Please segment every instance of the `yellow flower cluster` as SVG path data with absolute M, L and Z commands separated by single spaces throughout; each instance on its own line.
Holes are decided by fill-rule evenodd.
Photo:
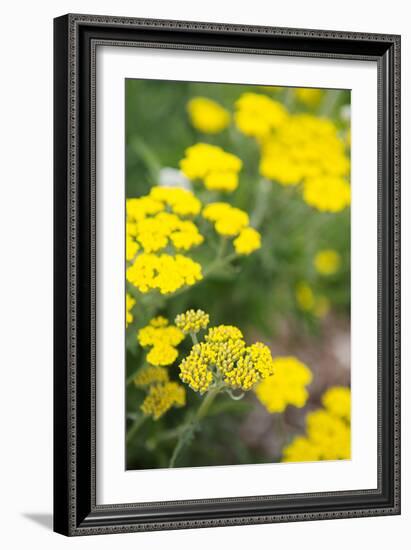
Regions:
M 127 216 L 126 233 L 126 259 L 130 263 L 126 275 L 128 281 L 144 293 L 154 290 L 158 290 L 163 294 L 171 293 L 185 285 L 192 285 L 202 279 L 201 265 L 190 258 L 181 254 L 174 255 L 169 253 L 155 254 L 165 249 L 173 247 L 177 251 L 187 251 L 203 242 L 204 238 L 193 221 L 183 218 L 197 215 L 201 209 L 201 203 L 191 192 L 184 189 L 154 186 L 149 195 L 139 198 L 128 199 L 126 205 Z
M 242 167 L 242 161 L 235 155 L 225 151 L 220 147 L 204 143 L 199 143 L 186 149 L 185 154 L 185 158 L 180 161 L 180 167 L 185 176 L 191 180 L 202 180 L 207 190 L 224 191 L 230 192 L 235 190 L 238 186 L 238 175 Z
M 236 327 L 228 325 L 221 325 L 210 328 L 203 342 L 194 345 L 189 354 L 180 364 L 180 378 L 195 391 L 202 393 L 219 384 L 223 387 L 235 389 L 248 390 L 261 380 L 273 374 L 273 360 L 269 348 L 260 342 L 247 347 L 240 330 Z
M 238 255 L 248 255 L 261 247 L 261 236 L 259 232 L 253 228 L 249 226 L 249 218 L 247 213 L 239 208 L 233 207 L 229 204 L 224 202 L 209 203 L 203 210 L 202 216 L 213 223 L 216 231 L 224 237 L 237 237 L 233 242 L 234 248 Z
M 338 252 L 334 250 L 330 249 L 325 249 L 317 252 L 314 258 L 314 265 L 318 273 L 325 275 L 331 275 L 335 274 L 338 270 L 340 266 L 341 262 L 341 258 Z
M 238 254 L 244 255 L 248 255 L 261 247 L 261 236 L 259 232 L 253 228 L 247 227 L 242 230 L 237 238 L 233 242 L 235 250 Z
M 192 285 L 199 281 L 203 278 L 202 275 L 201 265 L 190 258 L 179 254 L 174 256 L 167 254 L 156 255 L 156 254 L 143 253 L 139 255 L 131 266 L 127 268 L 126 275 L 127 280 L 136 287 L 143 293 L 149 292 L 151 290 L 159 290 L 161 294 L 166 294 L 171 293 L 186 285 Z
M 322 398 L 322 403 L 327 410 L 332 414 L 349 422 L 351 418 L 351 393 L 349 388 L 341 386 L 330 387 L 323 395 Z
M 308 398 L 308 393 L 306 386 L 312 382 L 312 374 L 309 368 L 295 357 L 278 357 L 273 360 L 274 375 L 266 378 L 256 386 L 255 393 L 260 401 L 270 413 L 279 413 L 284 411 L 289 404 L 300 408 L 304 406 Z
M 142 404 L 141 407 L 142 412 L 147 416 L 152 416 L 154 420 L 158 420 L 162 416 L 173 406 L 180 407 L 184 406 L 186 401 L 185 389 L 179 384 L 175 382 L 164 382 L 166 383 L 154 384 L 150 386 L 148 394 Z
M 141 369 L 137 374 L 134 379 L 134 384 L 138 387 L 145 387 L 150 385 L 154 383 L 160 383 L 169 382 L 168 370 L 162 367 L 152 366 L 146 366 Z
M 208 98 L 202 97 L 195 97 L 188 102 L 187 109 L 192 125 L 201 132 L 212 134 L 218 133 L 225 129 L 230 123 L 230 113 L 216 102 Z
M 166 366 L 172 364 L 176 359 L 178 355 L 177 347 L 184 338 L 184 334 L 178 327 L 168 324 L 168 320 L 163 317 L 158 317 L 151 320 L 147 326 L 139 330 L 137 334 L 137 339 L 142 347 L 152 347 L 147 356 L 148 363 L 155 366 Z
M 302 103 L 310 107 L 314 107 L 319 104 L 325 92 L 321 89 L 311 88 L 295 88 L 295 94 L 296 98 Z
M 349 206 L 351 199 L 351 193 L 350 186 L 346 180 L 338 176 L 322 176 L 310 177 L 305 181 L 303 189 L 303 197 L 306 203 L 324 212 L 338 212 Z
M 329 299 L 322 295 L 318 296 L 315 295 L 310 285 L 303 281 L 297 284 L 295 294 L 298 307 L 303 311 L 311 312 L 318 317 L 322 318 L 328 314 L 330 307 Z
M 329 389 L 323 396 L 322 401 L 325 408 L 307 414 L 306 421 L 306 435 L 296 437 L 283 451 L 283 462 L 291 462 L 350 459 L 351 453 L 350 405 L 350 389 L 341 387 L 335 387 Z
M 236 104 L 235 122 L 240 131 L 246 135 L 258 138 L 265 138 L 274 130 L 280 127 L 287 119 L 288 113 L 284 106 L 279 102 L 270 98 L 265 95 L 248 92 L 241 95 Z
M 262 176 L 275 181 L 283 185 L 290 185 L 303 184 L 303 199 L 310 205 L 322 211 L 335 212 L 342 210 L 350 204 L 350 186 L 346 178 L 349 176 L 350 162 L 345 151 L 345 144 L 338 134 L 336 126 L 328 119 L 302 113 L 289 116 L 284 124 L 268 137 L 261 142 L 261 153 L 260 172 Z
M 132 310 L 136 302 L 134 298 L 129 294 L 127 292 L 126 297 L 126 327 L 133 322 L 133 317 Z
M 185 334 L 192 333 L 198 333 L 202 329 L 208 328 L 209 320 L 209 315 L 200 309 L 196 310 L 191 309 L 183 313 L 178 315 L 175 319 L 175 323 L 178 328 Z
M 202 216 L 209 221 L 213 222 L 216 231 L 220 234 L 226 237 L 232 237 L 238 235 L 249 223 L 249 218 L 247 213 L 239 208 L 233 207 L 229 204 L 224 202 L 215 202 L 209 204 L 203 209 Z

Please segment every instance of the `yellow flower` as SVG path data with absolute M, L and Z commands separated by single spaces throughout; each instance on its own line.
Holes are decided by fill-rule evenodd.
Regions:
M 162 416 L 173 406 L 180 407 L 184 406 L 186 401 L 185 390 L 181 385 L 175 382 L 168 382 L 160 384 L 155 384 L 150 387 L 149 392 L 141 406 L 142 412 L 147 416 L 152 416 L 154 420 L 158 420 Z
M 314 294 L 310 286 L 305 282 L 300 282 L 296 288 L 296 297 L 297 303 L 300 309 L 304 311 L 308 311 L 312 310 L 315 304 L 315 299 Z
M 214 222 L 215 230 L 220 234 L 226 237 L 232 237 L 238 235 L 249 223 L 249 218 L 246 212 L 238 208 L 233 207 L 227 203 L 219 202 L 211 203 L 204 208 L 202 215 L 207 220 Z
M 193 346 L 189 354 L 179 365 L 180 371 L 180 375 L 181 380 L 190 386 L 193 390 L 202 394 L 207 391 L 213 381 L 213 375 L 209 368 L 215 360 L 215 352 L 209 344 L 201 343 Z
M 186 285 L 191 286 L 202 279 L 202 274 L 201 265 L 189 258 L 178 254 L 174 256 L 167 254 L 156 255 L 149 253 L 141 253 L 136 259 L 132 265 L 126 270 L 126 279 L 143 293 L 153 290 L 159 290 L 161 294 L 166 294 L 171 293 Z
M 220 147 L 204 143 L 199 143 L 188 148 L 185 152 L 185 158 L 180 161 L 180 167 L 185 176 L 191 180 L 202 180 L 206 188 L 210 190 L 231 191 L 235 190 L 238 185 L 238 174 L 242 167 L 242 161 L 236 156 L 225 151 Z
M 314 262 L 315 267 L 318 272 L 323 275 L 331 275 L 337 272 L 340 266 L 341 262 L 341 258 L 338 252 L 334 250 L 330 249 L 326 249 L 320 251 L 315 255 Z
M 243 338 L 243 335 L 240 329 L 234 326 L 230 325 L 218 325 L 220 326 L 210 328 L 205 336 L 205 341 L 212 343 L 223 343 L 232 340 L 238 340 Z
M 272 99 L 265 95 L 248 92 L 243 94 L 236 102 L 235 122 L 239 130 L 246 135 L 258 138 L 265 137 L 284 123 L 288 115 L 287 111 L 281 103 Z
M 214 101 L 204 97 L 195 97 L 188 102 L 187 106 L 187 110 L 189 114 L 192 125 L 197 129 L 205 133 L 215 134 L 220 132 L 228 126 L 230 122 L 230 116 L 229 112 Z
M 341 178 L 349 176 L 350 163 L 345 150 L 345 144 L 338 134 L 337 128 L 329 119 L 317 117 L 309 114 L 297 114 L 289 116 L 276 132 L 265 138 L 261 143 L 261 151 L 260 172 L 263 177 L 274 180 L 283 185 L 295 185 L 310 179 L 322 177 Z
M 242 229 L 239 235 L 233 242 L 235 249 L 238 254 L 246 255 L 250 254 L 261 247 L 261 237 L 260 233 L 251 227 L 246 228 Z
M 306 418 L 307 436 L 297 436 L 288 446 L 283 449 L 283 462 L 350 459 L 351 455 L 350 401 L 350 389 L 341 387 L 327 389 L 322 400 L 327 409 L 321 409 L 308 413 Z
M 338 212 L 350 205 L 350 186 L 343 178 L 336 176 L 318 176 L 307 179 L 304 184 L 303 191 L 303 197 L 306 203 L 323 212 Z
M 129 294 L 127 292 L 126 297 L 126 327 L 133 322 L 133 317 L 132 312 L 131 312 L 136 302 L 134 298 Z
M 306 386 L 312 382 L 312 374 L 309 368 L 304 364 L 294 357 L 278 357 L 273 360 L 274 375 L 266 378 L 256 386 L 255 393 L 260 401 L 270 413 L 276 413 L 283 412 L 289 404 L 300 408 L 305 405 L 308 398 L 308 393 Z
M 138 331 L 137 338 L 142 347 L 167 345 L 176 346 L 184 339 L 184 334 L 178 327 L 168 324 L 168 320 L 163 317 L 157 317 L 152 319 L 149 324 Z
M 347 421 L 350 421 L 351 415 L 351 393 L 349 388 L 340 386 L 338 386 L 329 388 L 323 395 L 322 398 L 322 402 L 325 408 L 332 414 Z
M 195 391 L 203 393 L 212 387 L 232 389 L 240 389 L 245 392 L 250 389 L 259 381 L 273 374 L 273 361 L 269 348 L 260 342 L 247 347 L 241 332 L 237 327 L 228 325 L 221 325 L 210 328 L 205 337 L 205 341 L 194 345 L 189 354 L 180 364 L 180 378 Z
M 196 333 L 203 329 L 207 328 L 209 321 L 209 315 L 200 309 L 196 310 L 191 309 L 183 313 L 176 316 L 175 322 L 176 326 L 185 334 L 192 333 Z
M 170 365 L 175 361 L 178 356 L 178 352 L 176 348 L 166 343 L 159 343 L 155 344 L 147 355 L 147 362 L 155 366 L 166 366 Z
M 195 216 L 201 211 L 201 202 L 194 195 L 191 191 L 182 188 L 161 186 L 154 186 L 150 192 L 150 197 L 155 200 L 167 206 L 169 206 L 174 213 L 180 216 Z
M 137 374 L 134 379 L 134 384 L 138 387 L 143 387 L 148 386 L 154 383 L 159 383 L 168 382 L 169 378 L 167 369 L 161 367 L 155 366 L 146 366 L 140 370 Z
M 324 91 L 322 89 L 310 88 L 295 88 L 295 94 L 297 98 L 300 102 L 305 104 L 310 107 L 314 107 L 319 104 L 323 96 Z
M 148 196 L 146 196 L 139 198 L 131 198 L 127 199 L 126 203 L 126 207 L 127 219 L 130 223 L 134 223 L 143 219 L 148 215 L 153 215 L 158 213 L 164 209 L 164 205 L 160 202 Z

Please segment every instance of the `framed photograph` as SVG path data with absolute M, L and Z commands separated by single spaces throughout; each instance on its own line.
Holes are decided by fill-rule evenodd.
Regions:
M 65 15 L 54 20 L 55 197 L 54 530 L 68 536 L 400 514 L 400 36 L 82 15 Z

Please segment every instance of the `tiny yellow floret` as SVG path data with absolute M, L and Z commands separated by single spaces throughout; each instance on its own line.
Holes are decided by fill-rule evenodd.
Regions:
M 185 334 L 192 333 L 196 333 L 203 329 L 207 328 L 209 321 L 209 315 L 204 312 L 205 311 L 199 309 L 197 310 L 190 309 L 183 313 L 178 315 L 175 319 L 175 323 L 178 328 Z

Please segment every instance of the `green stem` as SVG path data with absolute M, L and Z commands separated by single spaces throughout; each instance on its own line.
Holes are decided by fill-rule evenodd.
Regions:
M 272 207 L 269 197 L 272 189 L 273 183 L 263 178 L 258 181 L 257 187 L 257 194 L 254 209 L 250 217 L 251 224 L 254 228 L 258 229 L 262 224 L 264 220 L 268 210 Z
M 221 386 L 217 385 L 206 393 L 206 394 L 195 414 L 186 424 L 183 428 L 180 434 L 170 460 L 169 467 L 173 468 L 180 453 L 191 437 L 200 421 L 206 416 L 209 409 L 216 396 L 221 391 Z
M 126 443 L 128 444 L 132 440 L 139 429 L 144 423 L 146 421 L 147 417 L 143 415 L 139 415 L 136 419 L 132 425 L 127 432 L 126 437 Z

